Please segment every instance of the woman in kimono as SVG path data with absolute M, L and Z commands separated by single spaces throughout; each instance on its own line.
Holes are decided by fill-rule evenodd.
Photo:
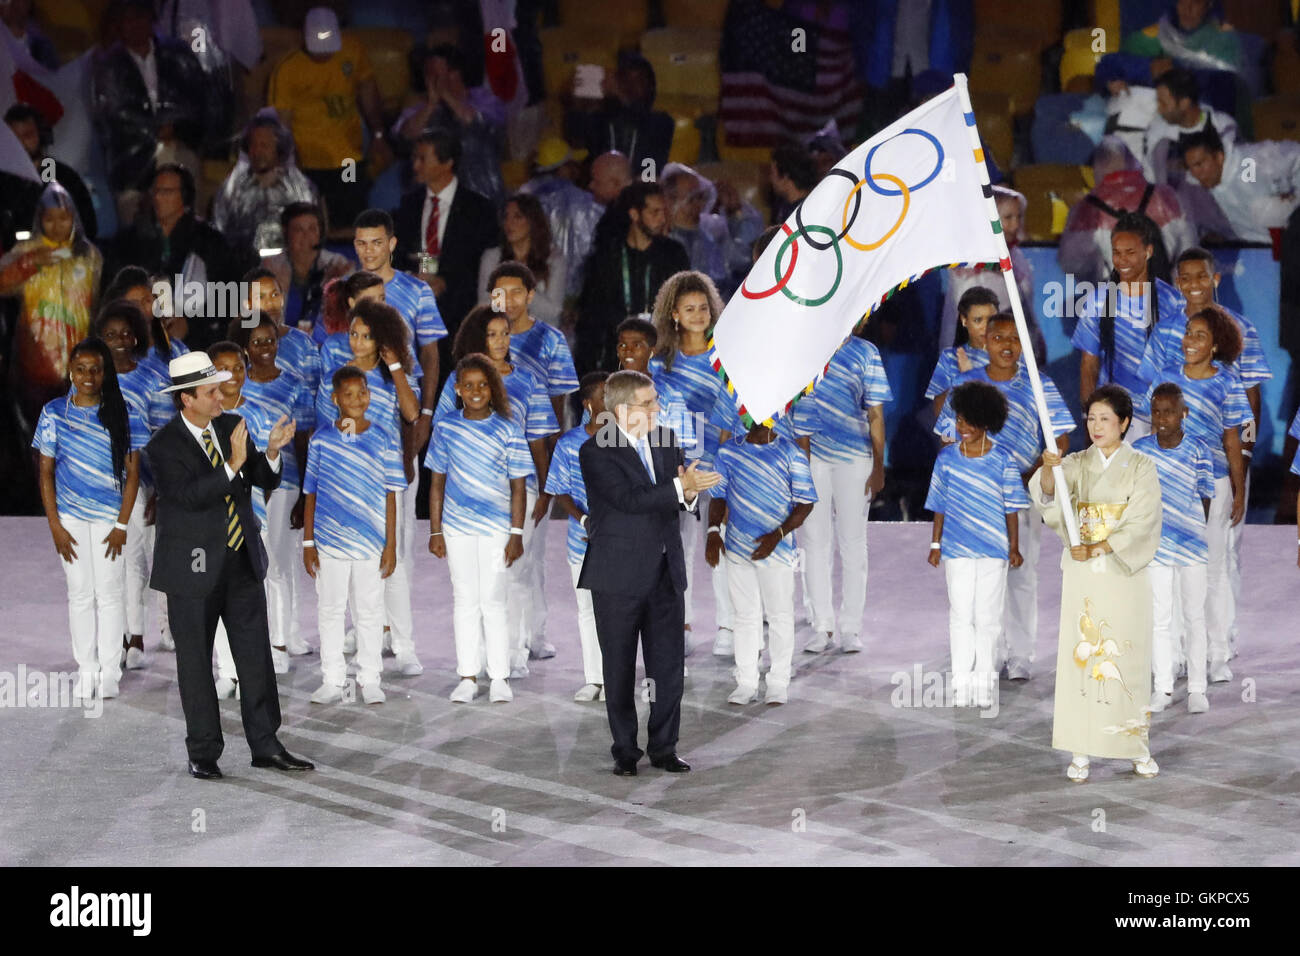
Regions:
M 1031 500 L 1048 525 L 1069 543 L 1051 467 L 1062 464 L 1070 503 L 1078 519 L 1080 544 L 1066 549 L 1062 558 L 1063 577 L 1052 746 L 1074 754 L 1066 776 L 1076 783 L 1088 779 L 1090 756 L 1129 759 L 1139 777 L 1155 777 L 1159 768 L 1149 752 L 1152 616 L 1151 590 L 1145 569 L 1158 548 L 1161 530 L 1161 494 L 1155 463 L 1122 441 L 1134 415 L 1131 398 L 1121 386 L 1107 385 L 1096 390 L 1085 403 L 1091 447 L 1062 459 L 1049 450 L 1029 484 Z

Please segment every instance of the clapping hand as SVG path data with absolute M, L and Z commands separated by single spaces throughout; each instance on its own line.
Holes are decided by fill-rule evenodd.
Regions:
M 715 472 L 698 470 L 699 462 L 697 458 L 688 468 L 678 466 L 678 475 L 685 497 L 689 500 L 694 498 L 699 492 L 713 487 L 721 481 L 721 476 Z
M 232 432 L 230 440 L 231 450 L 226 463 L 236 474 L 241 470 L 247 459 L 247 448 L 248 434 L 246 422 L 242 417 Z
M 286 415 L 282 415 L 272 428 L 267 441 L 267 458 L 273 460 L 278 456 L 279 451 L 293 439 L 296 429 L 295 423 Z

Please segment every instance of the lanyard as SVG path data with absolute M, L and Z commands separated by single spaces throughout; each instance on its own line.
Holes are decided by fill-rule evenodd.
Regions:
M 632 315 L 632 297 L 629 262 L 629 256 L 626 243 L 624 243 L 621 252 L 621 260 L 623 291 L 623 296 L 626 314 Z M 647 311 L 650 301 L 650 264 L 647 260 L 645 265 L 644 278 L 644 290 L 642 306 L 642 312 Z
M 631 164 L 635 158 L 635 153 L 639 130 L 634 125 L 630 145 L 625 154 Z M 616 137 L 614 124 L 612 120 L 609 123 L 610 145 L 610 150 L 617 150 L 618 146 Z

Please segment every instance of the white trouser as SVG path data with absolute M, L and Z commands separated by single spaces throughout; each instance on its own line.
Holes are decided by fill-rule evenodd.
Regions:
M 74 657 L 84 679 L 100 675 L 104 681 L 118 682 L 121 678 L 125 621 L 124 599 L 126 562 L 122 556 L 114 560 L 105 556 L 106 545 L 104 540 L 114 528 L 114 521 L 90 521 L 59 516 L 60 523 L 76 542 L 73 547 L 77 557 L 70 563 L 60 560 L 67 580 L 69 621 Z
M 1238 630 L 1236 610 L 1241 604 L 1241 544 L 1246 525 L 1244 516 L 1242 522 L 1229 530 L 1228 569 L 1234 611 L 1229 632 L 1229 643 L 1231 652 L 1235 655 Z M 1251 459 L 1248 458 L 1245 473 L 1245 499 L 1248 508 L 1251 485 L 1251 470 L 1249 466 Z
M 582 567 L 581 563 L 569 565 L 578 608 L 578 625 L 582 656 L 585 683 L 603 685 L 603 659 L 598 639 L 591 594 L 589 590 L 577 586 Z
M 1038 575 L 1037 571 L 1043 522 L 1034 509 L 1026 509 L 1018 512 L 1019 530 L 1019 549 L 1024 563 L 1018 568 L 1008 568 L 1006 576 L 1006 597 L 1003 621 L 1003 637 L 995 658 L 996 669 L 1000 669 L 1002 663 L 1013 658 L 1031 662 L 1035 659 L 1035 648 L 1038 630 Z
M 946 578 L 949 603 L 949 635 L 953 688 L 956 696 L 963 697 L 973 692 L 983 694 L 991 690 L 996 672 L 994 661 L 998 640 L 1002 630 L 1003 612 L 1008 590 L 1008 561 L 997 558 L 982 557 L 978 558 L 949 558 L 942 561 Z
M 410 585 L 414 563 L 414 542 L 416 538 L 416 499 L 418 495 L 418 470 L 417 477 L 405 490 L 396 494 L 397 521 L 396 563 L 393 573 L 383 581 L 385 622 L 389 628 L 393 653 L 398 656 L 415 653 Z
M 858 635 L 861 631 L 865 606 L 868 566 L 867 518 L 871 497 L 865 490 L 874 464 L 869 456 L 842 463 L 828 463 L 814 456 L 811 460 L 811 472 L 818 500 L 801 527 L 806 567 L 806 583 L 814 613 L 813 630 L 819 633 L 837 632 L 843 635 Z M 842 590 L 837 629 L 832 592 L 833 543 L 838 544 L 841 568 Z
M 507 616 L 512 664 L 526 664 L 530 637 L 534 633 L 533 600 L 533 584 L 531 562 L 540 559 L 533 552 L 536 537 L 530 514 L 537 500 L 537 493 L 529 489 L 526 496 L 525 517 L 522 527 L 523 554 L 507 570 Z
M 738 685 L 757 688 L 759 677 L 759 662 L 763 645 L 763 619 L 768 619 L 768 642 L 771 664 L 767 677 L 768 688 L 787 686 L 791 678 L 794 641 L 794 567 L 769 558 L 758 562 L 727 552 L 725 562 L 729 564 L 727 581 L 734 610 L 734 650 Z
M 344 636 L 344 617 L 350 594 L 357 649 L 355 658 L 358 683 L 365 686 L 379 683 L 382 673 L 384 593 L 379 556 L 356 560 L 333 557 L 320 552 L 316 578 L 317 606 L 322 678 L 325 684 L 342 687 L 346 682 L 346 664 L 343 650 Z
M 486 668 L 490 679 L 508 679 L 510 648 L 507 612 L 507 571 L 503 555 L 509 534 L 467 535 L 448 532 L 443 533 L 453 594 L 453 618 L 458 674 L 463 678 L 473 678 L 481 671 L 480 642 L 486 645 Z
M 1207 565 L 1165 566 L 1150 564 L 1147 568 L 1153 596 L 1152 670 L 1154 691 L 1170 695 L 1173 690 L 1176 662 L 1180 656 L 1178 642 L 1179 631 L 1183 635 L 1189 693 L 1205 693 L 1207 685 L 1207 635 L 1205 618 Z M 1181 619 L 1175 618 L 1181 609 Z
M 297 571 L 301 564 L 301 529 L 295 530 L 290 527 L 290 515 L 299 493 L 299 488 L 280 487 L 273 491 L 266 507 L 266 520 L 262 535 L 268 556 L 266 588 L 269 629 L 272 647 L 283 647 L 299 640 Z
M 146 594 L 154 537 L 154 528 L 145 524 L 144 515 L 151 489 L 141 486 L 128 522 L 127 540 L 123 551 L 125 588 L 124 595 L 125 633 L 132 635 L 144 635 L 146 626 Z
M 707 518 L 711 496 L 707 491 L 699 493 L 695 513 L 681 511 L 680 525 L 687 576 L 687 589 L 684 595 L 685 609 L 685 625 L 690 628 L 693 623 L 692 589 L 693 585 L 695 557 L 701 540 L 707 542 Z M 714 595 L 716 623 L 717 628 L 734 629 L 734 611 L 727 582 L 727 563 L 721 560 L 717 567 L 710 570 L 711 583 Z
M 547 605 L 545 592 L 546 548 L 549 527 L 552 523 L 549 511 L 533 530 L 530 548 L 524 557 L 529 560 L 530 585 L 529 613 L 526 618 L 532 621 L 532 630 L 526 635 L 529 648 L 544 641 L 547 618 Z M 531 512 L 529 512 L 528 522 L 531 523 Z
M 1230 477 L 1224 477 L 1215 479 L 1215 496 L 1212 500 L 1206 527 L 1206 534 L 1209 553 L 1205 597 L 1205 615 L 1210 665 L 1225 663 L 1229 657 L 1229 636 L 1235 614 L 1235 609 L 1228 570 L 1229 532 L 1231 527 L 1232 493 Z

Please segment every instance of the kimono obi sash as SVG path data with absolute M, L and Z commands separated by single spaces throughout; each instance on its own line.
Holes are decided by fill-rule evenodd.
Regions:
M 1127 503 L 1097 503 L 1080 501 L 1077 506 L 1080 541 L 1084 544 L 1096 544 L 1105 541 L 1117 526 L 1126 508 Z

